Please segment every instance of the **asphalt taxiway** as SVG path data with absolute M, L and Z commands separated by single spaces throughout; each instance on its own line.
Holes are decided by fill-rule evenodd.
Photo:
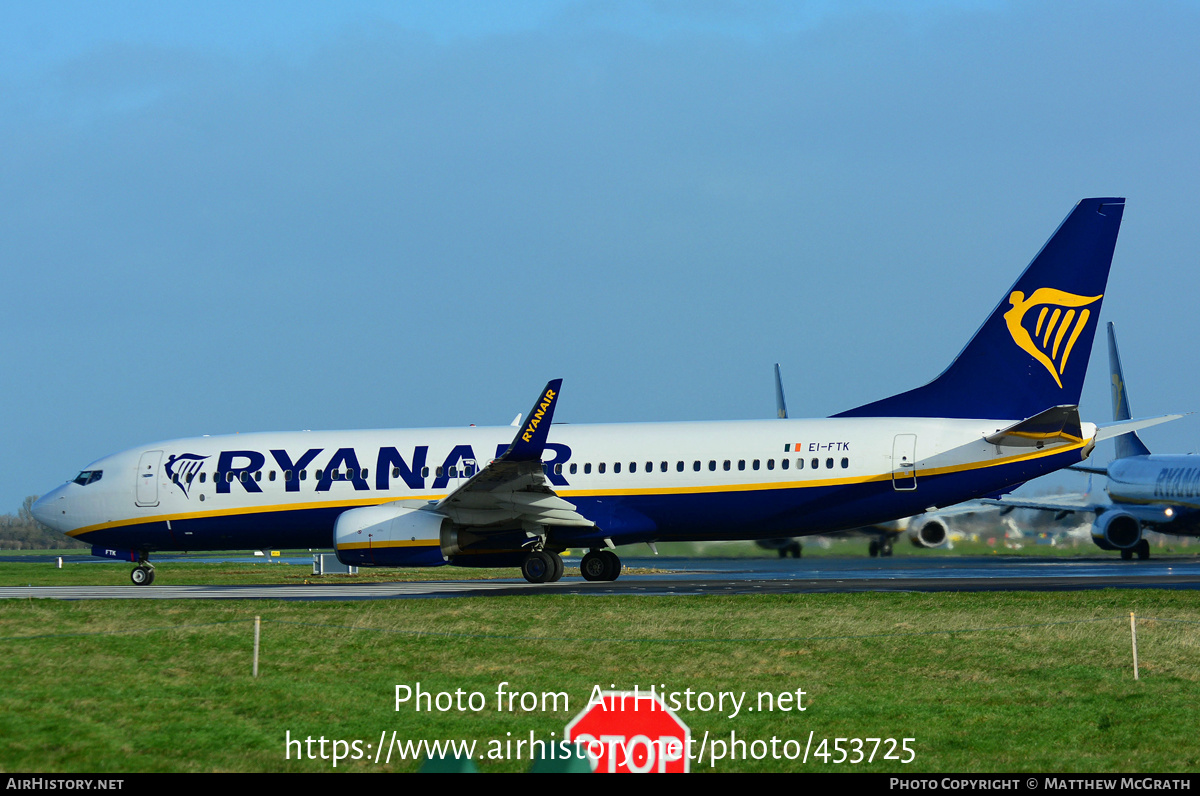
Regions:
M 941 592 L 1018 591 L 1067 591 L 1118 588 L 1200 589 L 1200 557 L 1176 556 L 1134 562 L 1101 556 L 1078 559 L 1022 557 L 911 557 L 899 558 L 719 559 L 710 558 L 626 557 L 622 561 L 629 570 L 614 582 L 588 582 L 576 575 L 551 584 L 530 584 L 520 579 L 488 580 L 454 580 L 456 570 L 446 568 L 446 580 L 355 584 L 351 582 L 276 585 L 226 586 L 171 585 L 161 574 L 158 586 L 60 586 L 0 588 L 0 599 L 228 599 L 357 600 L 552 594 L 606 595 L 775 594 L 887 591 Z M 567 558 L 567 566 L 577 566 L 579 561 Z

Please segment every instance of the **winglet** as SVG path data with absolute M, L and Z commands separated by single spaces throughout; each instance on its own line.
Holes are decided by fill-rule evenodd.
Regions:
M 499 459 L 506 461 L 540 461 L 552 420 L 553 413 L 561 390 L 562 379 L 554 379 L 547 384 L 527 415 L 527 419 L 518 432 L 510 446 Z

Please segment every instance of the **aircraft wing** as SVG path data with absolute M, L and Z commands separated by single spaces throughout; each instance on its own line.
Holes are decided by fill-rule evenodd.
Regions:
M 1058 512 L 1056 520 L 1073 513 L 1093 513 L 1098 515 L 1108 511 L 1116 510 L 1131 515 L 1142 522 L 1158 525 L 1169 521 L 1172 517 L 1177 515 L 1181 508 L 1166 503 L 1144 504 L 1146 505 L 1086 502 L 1074 503 L 1068 500 L 1025 500 L 1004 498 L 999 500 L 982 500 L 993 505 Z
M 595 524 L 576 511 L 575 505 L 557 496 L 549 486 L 540 461 L 515 462 L 498 459 L 488 465 L 451 494 L 430 509 L 449 518 L 458 525 L 476 527 L 498 525 L 509 527 L 515 524 L 591 526 Z
M 984 500 L 976 499 L 944 507 L 930 507 L 926 509 L 925 514 L 935 514 L 942 517 L 950 517 L 968 515 L 991 510 L 991 504 Z
M 1089 500 L 1084 495 L 1082 499 L 1072 499 L 1066 496 L 1056 499 L 1042 499 L 1038 498 L 1024 499 L 1007 496 L 1001 499 L 981 499 L 977 502 L 987 505 L 1011 509 L 1022 508 L 1056 512 L 1062 516 L 1074 513 L 1099 513 L 1111 507 L 1111 503 L 1099 503 Z
M 575 505 L 557 496 L 551 488 L 543 470 L 541 459 L 561 386 L 561 378 L 548 383 L 529 412 L 525 423 L 520 425 L 512 443 L 501 457 L 491 462 L 448 496 L 429 509 L 450 518 L 454 523 L 485 531 L 487 526 L 511 527 L 516 526 L 566 525 L 591 527 L 595 524 L 577 512 Z

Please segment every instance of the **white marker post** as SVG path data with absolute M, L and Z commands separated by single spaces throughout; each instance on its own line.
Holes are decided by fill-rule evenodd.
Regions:
M 1134 676 L 1135 680 L 1139 680 L 1137 652 L 1136 637 L 1136 625 L 1134 612 L 1130 612 L 1133 659 Z
M 257 679 L 258 675 L 259 652 L 260 646 L 260 633 L 261 621 L 260 616 L 256 615 L 254 625 L 253 663 L 253 677 Z

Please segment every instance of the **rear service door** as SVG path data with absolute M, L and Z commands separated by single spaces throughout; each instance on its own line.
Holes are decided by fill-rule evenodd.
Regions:
M 916 440 L 916 434 L 899 434 L 894 437 L 892 463 L 893 486 L 896 491 L 911 491 L 917 488 L 917 469 L 915 452 Z

